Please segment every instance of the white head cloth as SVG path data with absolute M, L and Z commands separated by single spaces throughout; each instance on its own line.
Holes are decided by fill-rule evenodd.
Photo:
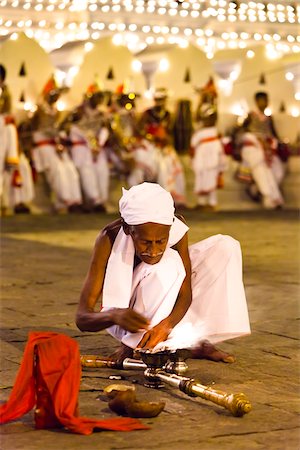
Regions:
M 146 182 L 132 187 L 128 190 L 122 188 L 123 194 L 119 202 L 119 208 L 121 216 L 128 225 L 137 225 L 150 222 L 168 225 L 172 225 L 174 218 L 174 202 L 171 194 L 161 187 L 159 184 Z

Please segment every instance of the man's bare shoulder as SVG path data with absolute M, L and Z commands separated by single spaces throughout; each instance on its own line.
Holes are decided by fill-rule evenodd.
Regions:
M 104 241 L 108 241 L 112 244 L 113 244 L 118 233 L 121 227 L 122 223 L 120 218 L 106 225 L 99 233 L 96 240 L 96 244 Z

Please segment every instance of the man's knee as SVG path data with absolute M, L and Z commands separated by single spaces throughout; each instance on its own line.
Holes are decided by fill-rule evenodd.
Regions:
M 217 245 L 218 253 L 219 251 L 223 258 L 223 256 L 227 256 L 227 258 L 234 254 L 238 253 L 238 255 L 241 251 L 241 249 L 239 241 L 228 235 L 220 235 L 220 238 Z

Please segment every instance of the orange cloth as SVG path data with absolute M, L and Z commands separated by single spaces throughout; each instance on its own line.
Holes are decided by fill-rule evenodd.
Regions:
M 21 365 L 12 391 L 8 402 L 0 406 L 0 423 L 5 423 L 18 418 L 30 411 L 36 405 L 36 374 L 35 353 L 38 357 L 40 373 L 51 396 L 56 417 L 63 427 L 65 427 L 72 432 L 87 435 L 92 433 L 94 429 L 127 431 L 150 428 L 145 426 L 138 420 L 131 418 L 116 418 L 99 420 L 82 417 L 77 417 L 77 406 L 81 372 L 80 356 L 77 342 L 65 335 L 52 332 L 31 332 L 25 349 Z

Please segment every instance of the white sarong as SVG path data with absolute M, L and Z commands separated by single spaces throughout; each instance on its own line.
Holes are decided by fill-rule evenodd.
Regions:
M 189 247 L 189 251 L 192 265 L 192 304 L 184 317 L 174 328 L 166 341 L 157 345 L 155 349 L 168 348 L 172 349 L 190 347 L 205 339 L 215 343 L 250 333 L 249 319 L 242 277 L 242 260 L 239 242 L 229 236 L 217 235 L 208 238 Z M 141 262 L 133 272 L 130 306 L 135 310 L 148 318 L 152 327 L 168 316 L 171 312 L 175 303 L 185 275 L 183 263 L 179 254 L 174 249 L 167 249 L 163 257 L 159 263 L 152 265 Z M 115 325 L 107 329 L 110 334 L 131 348 L 136 348 L 145 332 L 131 333 L 126 331 Z

